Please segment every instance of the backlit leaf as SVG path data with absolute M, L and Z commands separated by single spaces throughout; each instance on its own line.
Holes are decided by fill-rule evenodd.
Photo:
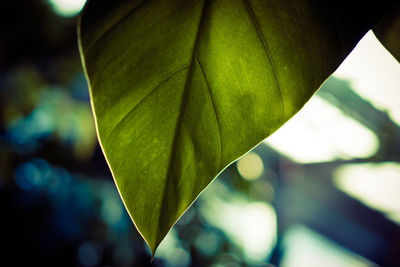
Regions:
M 384 1 L 368 4 L 364 1 L 270 0 L 131 0 L 109 1 L 92 0 L 88 3 L 81 17 L 80 32 L 80 48 L 90 88 L 91 99 L 97 125 L 99 139 L 124 203 L 135 224 L 153 252 L 172 226 L 199 194 L 223 169 L 271 134 L 297 112 L 316 91 L 327 77 L 335 70 L 364 34 L 376 23 L 389 7 Z

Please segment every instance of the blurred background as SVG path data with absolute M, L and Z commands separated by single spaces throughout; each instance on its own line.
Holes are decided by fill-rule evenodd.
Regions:
M 82 71 L 76 39 L 76 17 L 84 4 L 85 0 L 2 0 L 0 54 L 0 212 L 0 266 L 7 266 L 202 266 L 361 266 L 400 266 L 400 66 L 369 32 L 338 70 L 296 116 L 269 138 L 228 168 L 210 185 L 170 232 L 158 250 L 152 264 L 150 253 L 126 213 L 96 139 L 86 82 Z

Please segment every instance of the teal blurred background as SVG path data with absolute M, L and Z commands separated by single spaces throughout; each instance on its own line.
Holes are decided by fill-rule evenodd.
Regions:
M 76 37 L 76 18 L 85 0 L 19 1 L 3 0 L 2 5 L 0 53 L 0 234 L 3 246 L 0 250 L 0 266 L 219 266 L 400 266 L 400 106 L 400 66 L 379 44 L 371 32 L 366 35 L 353 53 L 304 108 L 284 126 L 269 138 L 228 168 L 210 185 L 170 232 L 159 248 L 152 263 L 150 253 L 125 211 L 97 141 L 85 78 L 81 67 Z

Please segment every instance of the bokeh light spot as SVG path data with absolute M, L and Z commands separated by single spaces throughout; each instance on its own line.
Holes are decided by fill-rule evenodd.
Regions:
M 249 192 L 249 195 L 254 199 L 266 201 L 271 203 L 274 199 L 275 195 L 275 191 L 272 185 L 268 182 L 260 179 L 251 185 Z
M 78 251 L 78 259 L 81 264 L 85 266 L 96 266 L 101 260 L 102 256 L 102 252 L 101 247 L 97 244 L 93 242 L 84 242 L 79 246 Z
M 119 199 L 118 198 L 110 197 L 106 197 L 103 201 L 101 211 L 101 215 L 103 219 L 103 220 L 112 225 L 118 223 L 121 219 L 123 214 L 123 210 Z
M 249 180 L 254 180 L 258 178 L 262 175 L 264 168 L 263 163 L 259 155 L 253 152 L 249 152 L 249 153 L 242 157 L 237 163 L 237 168 L 240 174 L 244 179 Z
M 211 256 L 216 254 L 220 246 L 220 240 L 218 235 L 214 232 L 210 231 L 206 232 L 204 231 L 197 236 L 194 243 L 196 247 L 202 254 L 207 256 Z
M 69 17 L 77 15 L 82 9 L 86 2 L 86 0 L 48 0 L 48 1 L 52 6 L 54 10 L 58 15 L 66 17 Z
M 40 173 L 36 166 L 34 164 L 30 163 L 26 163 L 19 165 L 16 169 L 14 174 L 16 183 L 20 188 L 24 190 L 29 191 L 33 190 L 40 179 Z
M 14 173 L 15 180 L 17 185 L 22 189 L 27 191 L 31 191 L 38 190 L 45 187 L 48 183 L 51 178 L 52 174 L 52 169 L 49 163 L 41 158 L 36 158 L 28 162 L 18 165 Z

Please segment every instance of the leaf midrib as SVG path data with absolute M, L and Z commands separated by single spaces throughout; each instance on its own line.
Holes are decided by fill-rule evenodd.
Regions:
M 162 197 L 162 201 L 160 207 L 160 214 L 158 223 L 158 227 L 162 224 L 161 220 L 163 219 L 162 213 L 167 210 L 163 208 L 166 202 L 168 202 L 167 193 L 168 184 L 171 178 L 173 170 L 173 163 L 175 158 L 177 145 L 177 141 L 182 124 L 182 115 L 184 111 L 186 104 L 186 100 L 188 93 L 188 88 L 194 71 L 194 67 L 196 58 L 197 47 L 199 42 L 199 35 L 201 31 L 205 15 L 205 10 L 209 2 L 208 0 L 205 0 L 203 4 L 202 10 L 200 16 L 198 27 L 195 38 L 192 51 L 190 62 L 188 67 L 188 71 L 186 79 L 184 85 L 182 98 L 177 121 L 174 133 L 174 136 L 171 147 L 172 145 L 171 153 L 169 159 L 167 174 Z M 156 238 L 156 243 L 159 243 L 164 237 L 166 233 L 159 234 L 161 233 L 158 230 Z M 174 221 L 173 225 L 179 217 L 179 215 Z

